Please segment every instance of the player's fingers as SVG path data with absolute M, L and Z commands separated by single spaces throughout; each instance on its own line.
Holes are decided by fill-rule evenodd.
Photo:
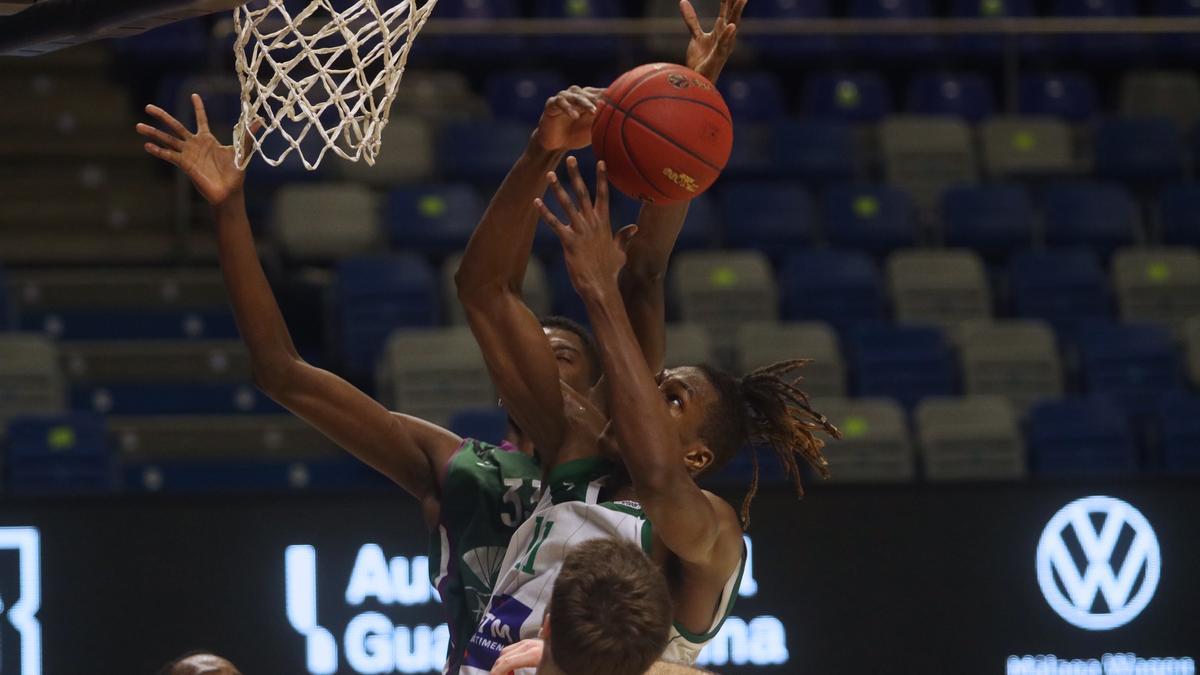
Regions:
M 581 212 L 591 210 L 593 206 L 590 192 L 589 191 L 579 169 L 578 161 L 576 157 L 572 156 L 567 158 L 567 164 L 568 172 Z
M 703 37 L 703 31 L 700 25 L 695 9 L 689 0 L 681 0 L 679 7 L 682 16 L 689 31 L 693 38 L 698 39 Z
M 552 172 L 550 175 L 550 186 L 560 204 L 563 208 L 569 219 L 573 222 L 582 217 L 581 213 L 574 203 L 556 175 Z
M 152 140 L 159 145 L 174 150 L 181 150 L 184 142 L 177 138 L 165 133 L 154 127 L 144 123 L 138 123 L 135 128 L 138 133 Z
M 145 109 L 148 114 L 159 120 L 182 139 L 186 140 L 192 137 L 193 134 L 181 123 L 174 117 L 158 106 L 152 105 L 147 105 Z
M 561 239 L 569 235 L 570 228 L 559 220 L 557 216 L 550 210 L 543 200 L 539 198 L 535 198 L 534 203 L 538 209 L 543 220 L 549 225 L 556 235 Z
M 209 123 L 206 110 L 202 99 L 199 94 L 193 93 L 191 99 L 194 107 L 197 124 L 197 132 L 201 133 L 209 131 Z
M 735 42 L 737 31 L 737 26 L 731 23 L 726 25 L 719 38 L 717 49 L 718 54 L 723 57 L 727 57 L 732 51 Z
M 748 0 L 734 0 L 731 13 L 728 18 L 728 22 L 734 24 L 738 24 L 742 17 L 745 8 L 746 8 Z
M 721 0 L 719 4 L 717 19 L 718 22 L 724 22 L 728 19 L 730 11 L 730 0 Z
M 578 120 L 581 115 L 576 103 L 567 95 L 565 94 L 559 96 L 558 105 L 559 109 L 574 120 Z
M 589 113 L 596 113 L 596 105 L 595 100 L 581 92 L 572 92 L 567 95 L 571 103 L 576 107 Z
M 560 96 L 556 95 L 548 98 L 545 105 L 543 114 L 549 117 L 553 117 L 563 113 L 563 109 L 559 106 Z
M 627 252 L 629 246 L 638 230 L 638 226 L 634 223 L 623 228 L 616 233 L 614 237 L 619 248 L 623 252 Z
M 181 157 L 180 153 L 160 147 L 152 143 L 145 143 L 144 148 L 148 154 L 178 167 L 180 165 Z
M 608 222 L 609 206 L 609 186 L 607 176 L 607 167 L 604 161 L 597 162 L 595 197 L 595 202 L 598 213 L 605 222 Z

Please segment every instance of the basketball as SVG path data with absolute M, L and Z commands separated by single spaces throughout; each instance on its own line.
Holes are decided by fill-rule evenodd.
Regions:
M 642 65 L 622 75 L 605 92 L 593 124 L 593 145 L 597 158 L 606 162 L 609 179 L 614 186 L 630 196 L 656 204 L 666 204 L 693 199 L 713 184 L 728 161 L 732 147 L 733 133 L 730 113 L 723 98 L 710 81 L 684 66 L 662 63 Z

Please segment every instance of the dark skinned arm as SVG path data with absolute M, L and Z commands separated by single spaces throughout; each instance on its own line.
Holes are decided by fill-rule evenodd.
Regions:
M 547 173 L 558 164 L 569 147 L 580 147 L 590 141 L 590 127 L 599 90 L 574 87 L 549 99 L 543 116 L 527 147 L 496 192 L 470 240 L 455 278 L 458 296 L 506 410 L 537 447 L 544 467 L 552 467 L 567 430 L 567 426 L 556 358 L 537 317 L 529 309 L 520 293 L 539 215 L 531 200 L 546 191 Z
M 542 214 L 561 239 L 572 283 L 587 307 L 608 379 L 610 415 L 621 455 L 641 502 L 661 541 L 683 562 L 712 573 L 713 579 L 727 574 L 740 558 L 742 543 L 736 515 L 726 502 L 705 493 L 698 487 L 682 461 L 683 449 L 671 418 L 672 412 L 645 363 L 616 282 L 631 238 L 636 241 L 636 227 L 626 228 L 612 236 L 607 216 L 608 189 L 603 163 L 597 169 L 596 203 L 592 204 L 577 168 L 568 167 L 579 204 L 575 207 L 563 186 L 553 182 L 552 189 L 570 217 L 570 225 L 564 224 L 539 202 Z
M 170 133 L 140 123 L 136 129 L 151 141 L 144 145 L 148 153 L 182 169 L 213 208 L 216 221 L 221 268 L 242 339 L 249 352 L 256 384 L 271 398 L 310 424 L 351 454 L 388 477 L 421 501 L 428 522 L 436 522 L 440 493 L 439 472 L 462 442 L 456 435 L 437 426 L 409 416 L 393 413 L 337 375 L 306 363 L 297 352 L 259 260 L 245 208 L 243 188 L 245 174 L 234 166 L 233 147 L 221 145 L 210 131 L 201 99 L 193 94 L 198 129 L 194 134 L 163 110 L 150 105 L 147 109 Z
M 657 373 L 663 368 L 666 350 L 664 281 L 670 257 L 686 218 L 688 202 L 664 205 L 644 204 L 638 216 L 639 235 L 632 240 L 627 253 L 628 259 L 619 279 L 620 292 L 646 363 L 652 373 Z M 737 29 L 747 0 L 722 0 L 713 28 L 708 32 L 703 31 L 694 9 L 688 0 L 680 2 L 680 11 L 691 37 L 685 56 L 686 65 L 715 83 L 735 46 Z

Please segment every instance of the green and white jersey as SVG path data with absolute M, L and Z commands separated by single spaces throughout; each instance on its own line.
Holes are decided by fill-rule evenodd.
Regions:
M 534 509 L 540 490 L 541 471 L 535 460 L 517 451 L 467 438 L 446 465 L 442 482 L 442 494 L 438 527 L 431 535 L 430 568 L 431 582 L 438 591 L 447 613 L 450 637 L 446 673 L 456 672 L 462 659 L 466 642 L 480 621 L 491 595 L 513 534 Z
M 612 466 L 602 459 L 584 459 L 558 466 L 547 478 L 547 489 L 530 517 L 513 536 L 492 598 L 482 620 L 466 645 L 466 658 L 460 671 L 461 675 L 483 675 L 488 673 L 503 648 L 521 640 L 536 637 L 549 604 L 553 587 L 565 559 L 573 547 L 593 539 L 614 538 L 639 544 L 649 555 L 653 539 L 652 527 L 637 501 L 601 502 L 600 496 Z M 741 574 L 741 565 L 727 586 L 710 631 L 701 636 L 674 629 L 670 643 L 664 656 L 678 662 L 693 663 L 706 642 L 713 638 L 732 607 Z M 533 669 L 518 671 L 518 675 L 533 675 Z

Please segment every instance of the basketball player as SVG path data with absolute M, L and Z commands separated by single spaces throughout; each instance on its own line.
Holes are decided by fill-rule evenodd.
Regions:
M 159 675 L 241 675 L 240 671 L 229 661 L 212 653 L 204 652 L 193 652 L 184 655 L 170 662 L 159 671 Z
M 160 108 L 149 106 L 145 110 L 165 127 L 165 131 L 140 123 L 136 130 L 151 141 L 144 145 L 147 152 L 182 169 L 213 208 L 217 228 L 220 263 L 239 329 L 250 355 L 256 384 L 270 397 L 359 459 L 394 481 L 417 499 L 431 534 L 431 578 L 447 610 L 450 633 L 448 672 L 455 672 L 463 641 L 473 633 L 489 598 L 511 534 L 535 506 L 541 471 L 533 457 L 530 437 L 514 428 L 509 440 L 524 452 L 467 439 L 420 419 L 390 411 L 337 375 L 306 363 L 297 352 L 261 266 L 245 208 L 244 173 L 235 167 L 233 146 L 222 146 L 211 133 L 202 99 L 193 94 L 197 126 L 195 133 Z M 555 378 L 584 391 L 600 377 L 595 347 L 586 331 L 570 320 L 552 317 L 539 325 L 542 343 L 551 353 Z M 562 114 L 548 115 L 540 131 L 545 138 L 563 135 L 555 129 L 569 122 L 573 101 L 562 97 L 552 103 Z
M 536 667 L 538 675 L 642 675 L 658 659 L 666 645 L 671 619 L 670 597 L 662 574 L 635 544 L 610 539 L 596 539 L 575 547 L 565 559 L 553 589 L 541 630 L 545 649 L 520 651 L 524 643 L 514 645 L 494 665 L 492 674 L 506 675 L 520 667 Z
M 534 198 L 548 186 L 566 196 L 553 171 L 540 181 L 531 173 L 539 166 L 553 165 L 558 158 L 538 151 L 536 133 L 529 152 L 516 163 L 473 236 L 457 278 L 460 297 L 496 384 L 517 422 L 532 436 L 542 459 L 544 494 L 532 517 L 514 535 L 485 618 L 472 637 L 462 672 L 473 675 L 490 670 L 504 646 L 536 634 L 549 592 L 567 549 L 592 538 L 612 537 L 641 543 L 669 575 L 674 603 L 673 637 L 664 657 L 689 664 L 719 629 L 732 606 L 744 561 L 741 522 L 726 501 L 698 489 L 693 479 L 725 464 L 748 439 L 772 443 L 798 482 L 797 451 L 823 470 L 826 465 L 813 429 L 836 430 L 808 407 L 806 398 L 783 377 L 800 362 L 782 364 L 739 380 L 704 366 L 665 373 L 651 400 L 623 375 L 583 393 L 553 379 L 550 356 L 533 336 L 532 317 L 518 294 L 536 223 L 521 206 L 520 197 Z M 639 325 L 640 347 L 618 353 L 621 359 L 636 353 L 636 369 L 654 384 L 651 373 L 659 372 L 664 357 L 662 276 L 687 206 L 645 206 L 636 227 L 624 229 L 607 244 L 618 247 L 622 262 L 612 271 L 625 320 Z M 693 36 L 687 64 L 713 80 L 730 52 L 743 3 L 725 1 L 713 33 L 700 32 L 688 2 L 680 4 Z M 612 490 L 620 481 L 599 457 L 601 447 L 617 448 L 637 488 Z M 647 266 L 654 270 L 641 286 L 651 291 L 631 298 L 629 278 Z M 583 118 L 566 145 L 578 148 L 588 143 L 591 119 Z M 573 157 L 566 161 L 582 205 L 587 192 Z M 615 420 L 616 434 L 594 435 L 597 415 Z M 654 426 L 649 453 L 630 428 L 643 432 Z M 607 224 L 607 192 L 596 202 Z M 634 392 L 639 406 L 627 405 L 626 390 Z M 652 422 L 619 419 L 639 416 L 639 407 Z M 574 219 L 577 208 L 564 198 L 563 206 Z M 640 324 L 648 321 L 660 326 L 657 334 Z M 627 249 L 630 265 L 618 281 Z M 668 429 L 674 445 L 660 443 Z M 543 203 L 535 199 L 535 207 L 548 214 Z M 622 399 L 621 408 L 604 408 Z M 621 391 L 604 392 L 620 383 Z

